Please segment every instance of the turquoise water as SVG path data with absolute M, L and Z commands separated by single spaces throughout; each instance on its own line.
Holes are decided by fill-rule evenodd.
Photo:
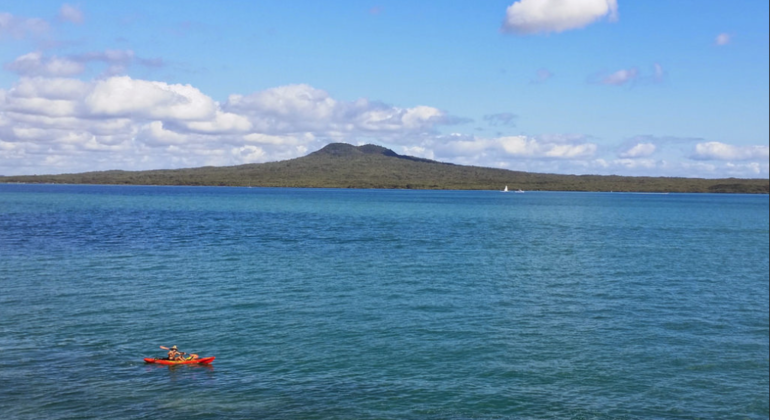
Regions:
M 0 412 L 5 419 L 548 419 L 654 419 L 769 418 L 768 196 L 740 195 L 565 193 L 504 194 L 497 192 L 0 185 Z M 141 358 L 164 355 L 158 346 L 175 344 L 183 351 L 218 357 L 211 367 L 145 365 Z

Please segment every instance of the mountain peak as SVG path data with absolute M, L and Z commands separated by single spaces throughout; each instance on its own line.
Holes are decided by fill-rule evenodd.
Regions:
M 381 146 L 370 144 L 359 146 L 355 146 L 345 143 L 332 143 L 315 152 L 311 155 L 351 156 L 362 155 L 364 154 L 390 156 L 391 157 L 396 157 L 400 156 L 391 150 Z

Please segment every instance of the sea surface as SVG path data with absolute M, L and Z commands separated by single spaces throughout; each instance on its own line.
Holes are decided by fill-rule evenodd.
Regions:
M 429 191 L 38 185 L 0 184 L 0 415 L 7 419 L 768 419 L 769 361 L 768 195 L 657 194 Z M 158 346 L 172 346 L 204 356 L 217 356 L 211 367 L 148 365 L 142 359 L 166 355 Z

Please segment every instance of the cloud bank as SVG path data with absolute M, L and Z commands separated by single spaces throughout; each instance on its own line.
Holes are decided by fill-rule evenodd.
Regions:
M 696 144 L 692 159 L 703 160 L 741 161 L 748 160 L 763 160 L 767 161 L 770 156 L 770 148 L 767 146 L 737 146 L 726 144 L 719 142 L 708 142 Z
M 658 159 L 660 138 L 638 137 L 618 152 L 616 160 L 602 157 L 602 147 L 588 136 L 577 134 L 475 136 L 456 133 L 444 135 L 440 129 L 464 121 L 432 106 L 399 107 L 363 98 L 352 101 L 339 101 L 325 91 L 306 84 L 280 86 L 247 94 L 233 94 L 220 103 L 193 86 L 132 78 L 127 76 L 111 76 L 87 81 L 66 77 L 23 76 L 9 89 L 0 91 L 0 174 L 48 174 L 117 169 L 132 170 L 231 165 L 282 160 L 302 156 L 331 142 L 357 144 L 374 143 L 392 147 L 399 153 L 461 164 L 550 173 L 694 176 L 768 176 L 768 146 L 734 146 L 716 142 L 681 140 L 692 145 L 690 161 Z M 511 126 L 517 117 L 511 113 L 495 113 L 483 117 L 489 124 Z
M 296 157 L 332 141 L 354 141 L 359 138 L 390 139 L 393 144 L 406 137 L 419 137 L 433 133 L 438 125 L 452 123 L 446 112 L 427 106 L 403 108 L 363 99 L 349 102 L 335 100 L 325 91 L 306 85 L 287 85 L 245 95 L 231 95 L 225 103 L 218 103 L 193 86 L 135 79 L 127 76 L 115 76 L 86 82 L 68 77 L 22 77 L 10 90 L 0 90 L 0 169 L 4 174 L 38 172 L 43 151 L 51 157 L 46 160 L 44 173 L 116 168 L 137 169 L 207 165 L 223 165 L 274 160 Z M 107 158 L 108 154 L 121 155 L 118 159 Z

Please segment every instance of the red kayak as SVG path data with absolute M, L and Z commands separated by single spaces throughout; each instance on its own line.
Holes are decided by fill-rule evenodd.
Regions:
M 207 357 L 203 358 L 198 358 L 187 360 L 170 360 L 166 359 L 144 358 L 144 362 L 154 364 L 171 365 L 194 364 L 208 364 L 212 363 L 215 357 Z

